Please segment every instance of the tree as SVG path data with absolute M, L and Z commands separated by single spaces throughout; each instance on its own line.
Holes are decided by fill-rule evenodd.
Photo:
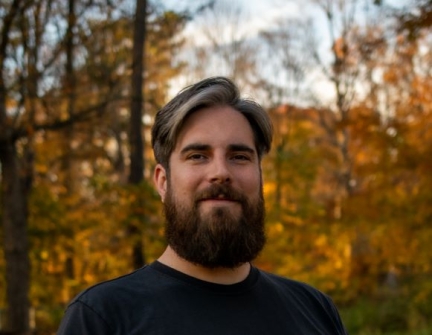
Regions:
M 137 0 L 135 13 L 133 39 L 132 61 L 131 90 L 130 129 L 129 133 L 130 153 L 130 162 L 129 183 L 133 185 L 139 185 L 143 180 L 145 166 L 144 161 L 144 150 L 142 134 L 143 104 L 143 68 L 145 52 L 146 27 L 147 5 L 147 0 Z M 130 235 L 135 236 L 133 246 L 132 258 L 134 268 L 138 268 L 144 265 L 145 261 L 141 235 L 140 223 L 136 222 L 134 225 L 133 221 L 128 228 Z M 144 201 L 138 201 L 135 206 L 141 207 L 145 206 Z M 139 214 L 140 222 L 146 219 Z M 143 198 L 138 196 L 138 199 L 143 200 Z
M 33 137 L 38 131 L 61 129 L 86 118 L 93 113 L 100 110 L 105 103 L 97 104 L 63 118 L 43 112 L 44 106 L 41 96 L 44 91 L 41 84 L 49 69 L 54 67 L 59 56 L 65 50 L 60 48 L 61 42 L 49 52 L 42 50 L 50 16 L 54 10 L 50 0 L 28 1 L 15 0 L 4 4 L 2 12 L 3 17 L 0 35 L 0 142 L 1 183 L 2 187 L 2 223 L 4 242 L 4 252 L 6 267 L 7 302 L 8 310 L 7 328 L 18 333 L 27 333 L 30 327 L 29 320 L 30 303 L 29 301 L 30 273 L 28 225 L 28 208 L 29 194 L 32 187 L 34 154 L 33 149 Z
M 312 64 L 303 56 L 309 52 L 306 41 L 310 38 L 310 28 L 311 22 L 307 19 L 303 19 L 286 18 L 288 19 L 278 21 L 271 28 L 260 33 L 260 36 L 263 40 L 262 49 L 266 51 L 262 53 L 262 59 L 260 63 L 260 68 L 262 69 L 260 82 L 264 92 L 268 96 L 269 106 L 280 106 L 288 103 L 292 105 L 304 106 L 309 97 L 308 91 L 305 87 L 305 75 Z M 273 60 L 268 63 L 268 59 Z
M 128 166 L 130 121 L 132 52 L 132 13 L 107 7 L 100 7 L 103 13 L 96 16 L 97 8 L 87 8 L 84 3 L 76 0 L 75 9 L 71 10 L 67 3 L 55 3 L 48 17 L 49 26 L 65 27 L 44 36 L 50 38 L 36 45 L 44 47 L 40 52 L 41 85 L 35 98 L 36 106 L 33 137 L 34 162 L 32 179 L 35 186 L 30 192 L 28 226 L 30 237 L 29 255 L 32 263 L 31 302 L 38 312 L 36 316 L 39 325 L 45 320 L 51 320 L 52 325 L 45 325 L 49 330 L 56 327 L 55 317 L 39 314 L 48 308 L 63 310 L 64 306 L 76 293 L 94 282 L 107 279 L 131 270 L 132 247 L 135 237 L 126 235 L 128 224 L 137 224 L 146 233 L 138 238 L 147 246 L 145 255 L 152 259 L 163 248 L 160 216 L 154 191 L 144 179 L 140 185 L 128 185 L 126 171 Z M 172 54 L 177 52 L 183 41 L 176 35 L 182 30 L 186 17 L 154 6 L 149 9 L 147 49 L 149 54 L 141 59 L 146 62 L 144 74 L 147 83 L 143 87 L 147 117 L 139 119 L 138 127 L 143 134 L 148 135 L 150 118 L 166 101 L 170 79 L 181 71 L 182 64 L 172 62 Z M 8 92 L 8 104 L 16 104 L 14 97 L 21 97 L 14 89 Z M 144 145 L 146 158 L 153 165 L 148 147 Z M 75 12 L 75 20 L 67 21 L 71 12 Z M 20 151 L 27 137 L 17 143 Z M 26 116 L 29 109 L 22 109 Z M 21 46 L 19 39 L 15 45 Z M 4 296 L 0 290 L 0 300 Z
M 429 0 L 418 0 L 413 3 L 413 9 L 396 12 L 396 16 L 398 20 L 398 32 L 407 31 L 408 33 L 409 39 L 412 40 L 419 38 L 422 30 L 430 28 L 432 25 L 432 2 Z
M 4 238 L 4 253 L 6 265 L 7 302 L 8 308 L 7 328 L 18 333 L 26 334 L 30 329 L 29 318 L 30 301 L 28 296 L 30 284 L 30 264 L 28 251 L 27 215 L 28 193 L 31 187 L 32 175 L 32 159 L 31 152 L 27 150 L 24 143 L 24 150 L 20 156 L 20 138 L 24 135 L 30 140 L 32 129 L 24 129 L 22 124 L 17 127 L 19 107 L 25 107 L 17 100 L 16 111 L 11 113 L 12 102 L 8 99 L 10 85 L 12 84 L 7 65 L 9 58 L 13 52 L 13 34 L 25 31 L 25 19 L 19 21 L 20 14 L 28 9 L 28 4 L 23 1 L 15 0 L 6 5 L 0 33 L 1 38 L 0 43 L 0 153 L 1 175 L 2 222 Z M 38 75 L 36 71 L 37 59 L 33 58 L 35 54 L 34 50 L 26 49 L 30 67 L 28 75 L 34 80 L 33 85 L 37 85 Z M 37 86 L 31 86 L 29 93 L 31 101 L 33 104 Z M 40 31 L 35 31 L 35 40 L 38 41 L 40 37 Z M 30 122 L 36 110 L 31 109 Z
M 247 11 L 239 5 L 231 3 L 227 1 L 213 1 L 201 8 L 194 17 L 194 23 L 197 27 L 195 33 L 200 35 L 200 39 L 194 38 L 189 39 L 194 57 L 193 62 L 189 61 L 192 76 L 201 78 L 214 75 L 225 75 L 235 80 L 242 86 L 248 87 L 253 87 L 257 80 L 256 71 L 256 54 L 257 46 L 248 38 L 246 25 L 244 24 L 248 19 Z M 186 57 L 190 60 L 192 55 L 186 53 Z

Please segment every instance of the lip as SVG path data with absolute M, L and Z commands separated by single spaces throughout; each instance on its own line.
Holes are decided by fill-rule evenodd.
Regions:
M 209 199 L 204 199 L 200 200 L 200 202 L 205 203 L 213 203 L 217 204 L 228 203 L 237 203 L 239 202 L 231 199 L 221 198 L 207 198 Z

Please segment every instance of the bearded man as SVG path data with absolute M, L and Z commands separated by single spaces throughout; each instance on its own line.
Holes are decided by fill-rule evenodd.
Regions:
M 251 100 L 241 98 L 238 88 L 231 80 L 223 77 L 212 77 L 187 87 L 157 113 L 152 132 L 152 144 L 157 164 L 154 171 L 154 182 L 163 203 L 166 221 L 165 232 L 168 247 L 158 260 L 128 275 L 91 287 L 76 297 L 69 305 L 57 335 L 134 335 L 143 334 L 173 335 L 277 335 L 346 334 L 335 305 L 328 296 L 306 284 L 264 272 L 251 264 L 265 245 L 264 221 L 265 216 L 261 167 L 261 158 L 271 149 L 272 127 L 269 117 L 260 105 Z

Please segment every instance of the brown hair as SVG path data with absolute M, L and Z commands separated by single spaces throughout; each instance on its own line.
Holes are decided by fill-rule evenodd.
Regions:
M 168 169 L 169 165 L 169 158 L 176 145 L 177 136 L 187 116 L 193 112 L 203 108 L 215 106 L 229 106 L 236 110 L 246 117 L 254 133 L 256 149 L 260 158 L 271 149 L 273 130 L 270 118 L 263 108 L 257 103 L 252 100 L 241 98 L 238 87 L 229 79 L 224 77 L 210 77 L 185 88 L 157 113 L 154 124 L 152 128 L 152 145 L 156 161 Z

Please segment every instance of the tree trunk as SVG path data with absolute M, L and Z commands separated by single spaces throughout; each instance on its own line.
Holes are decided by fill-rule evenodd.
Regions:
M 147 0 L 136 0 L 136 11 L 134 23 L 133 52 L 133 56 L 131 86 L 131 109 L 129 134 L 130 154 L 130 164 L 129 183 L 133 185 L 138 185 L 143 181 L 144 169 L 144 149 L 142 132 L 143 102 L 143 79 L 146 29 L 146 20 Z M 141 235 L 141 225 L 132 222 L 129 224 L 128 233 L 132 239 L 133 243 L 132 250 L 132 264 L 133 268 L 138 268 L 144 265 L 145 261 L 143 246 Z M 140 196 L 138 201 L 131 205 L 142 207 L 144 203 Z M 140 223 L 145 219 L 142 214 L 140 216 Z M 142 211 L 136 211 L 132 208 L 132 212 L 140 213 Z
M 143 145 L 142 129 L 143 105 L 143 79 L 145 46 L 146 24 L 146 0 L 136 0 L 136 11 L 134 25 L 133 56 L 132 70 L 131 87 L 131 111 L 129 137 L 130 149 L 130 167 L 129 182 L 132 184 L 139 184 L 143 179 L 144 166 Z
M 27 200 L 29 184 L 23 177 L 27 177 L 26 173 L 22 174 L 16 149 L 16 143 L 13 137 L 13 131 L 6 110 L 6 91 L 3 74 L 5 66 L 6 52 L 8 46 L 14 19 L 20 11 L 21 0 L 14 0 L 11 4 L 8 12 L 3 21 L 0 40 L 0 149 L 1 193 L 0 197 L 1 205 L 3 232 L 4 241 L 2 241 L 5 260 L 6 284 L 6 299 L 8 310 L 6 325 L 6 330 L 19 334 L 28 334 L 30 329 L 29 314 L 30 303 L 28 298 L 30 283 L 30 262 L 28 252 L 27 215 Z
M 2 178 L 1 182 L 2 200 L 2 216 L 4 236 L 4 251 L 6 266 L 6 280 L 7 286 L 6 290 L 8 311 L 7 324 L 6 326 L 8 330 L 22 334 L 29 332 L 29 312 L 30 304 L 28 296 L 30 283 L 30 262 L 28 252 L 27 211 L 27 203 L 28 187 L 22 178 L 15 145 L 12 140 L 0 142 L 0 157 Z
M 76 80 L 74 72 L 74 30 L 76 23 L 75 6 L 76 0 L 68 0 L 68 25 L 65 40 L 65 48 L 66 58 L 64 87 L 66 88 L 67 96 L 67 112 L 69 118 L 73 118 L 75 113 L 76 91 Z M 76 193 L 78 188 L 77 171 L 77 166 L 74 156 L 74 149 L 72 145 L 73 142 L 75 129 L 74 124 L 72 124 L 64 130 L 63 144 L 64 150 L 62 165 L 65 172 L 65 178 L 64 183 L 66 191 L 66 197 L 69 197 Z M 74 280 L 74 260 L 75 250 L 70 244 L 67 248 L 67 255 L 64 266 L 65 277 L 69 280 Z

